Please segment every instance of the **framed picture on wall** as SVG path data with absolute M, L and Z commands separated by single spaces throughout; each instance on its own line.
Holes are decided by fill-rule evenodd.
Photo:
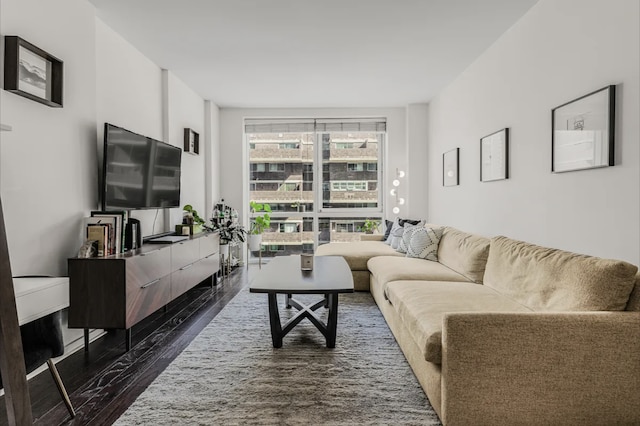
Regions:
M 455 148 L 455 149 L 448 151 L 443 154 L 443 186 L 456 186 L 460 184 L 459 175 L 459 152 L 460 148 Z
M 184 152 L 193 154 L 198 155 L 200 150 L 199 149 L 200 144 L 199 143 L 199 134 L 193 130 L 189 128 L 184 128 L 184 146 L 183 148 Z
M 62 107 L 63 91 L 63 62 L 50 54 L 17 36 L 5 36 L 4 89 L 13 93 L 52 107 Z
M 480 181 L 485 182 L 508 179 L 509 175 L 509 129 L 505 128 L 480 139 Z
M 604 88 L 588 94 L 553 109 L 552 114 L 552 172 L 556 173 L 579 170 L 612 166 L 614 165 L 614 133 L 615 111 L 615 86 L 611 85 Z

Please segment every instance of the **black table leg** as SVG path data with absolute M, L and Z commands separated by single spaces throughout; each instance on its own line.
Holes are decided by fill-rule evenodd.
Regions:
M 335 348 L 337 325 L 338 299 L 338 293 L 329 293 L 327 296 L 329 308 L 327 324 L 326 345 L 329 348 Z
M 292 306 L 290 302 L 292 295 L 290 294 L 285 294 L 285 304 L 287 309 L 290 309 Z
M 84 330 L 84 350 L 85 352 L 89 352 L 89 330 L 90 329 L 86 328 Z
M 269 293 L 268 296 L 269 312 L 271 331 L 273 344 L 274 348 L 282 348 L 282 331 L 280 319 L 278 310 L 277 301 L 277 293 Z

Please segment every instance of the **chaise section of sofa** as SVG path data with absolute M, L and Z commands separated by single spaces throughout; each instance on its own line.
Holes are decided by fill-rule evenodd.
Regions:
M 344 257 L 352 272 L 354 283 L 354 289 L 357 291 L 369 291 L 369 272 L 367 268 L 367 262 L 372 258 L 378 256 L 390 256 L 403 257 L 404 254 L 399 253 L 388 245 L 381 241 L 380 237 L 376 236 L 376 240 L 369 240 L 343 243 L 335 242 L 321 245 L 316 249 L 315 256 L 326 256 L 335 255 Z

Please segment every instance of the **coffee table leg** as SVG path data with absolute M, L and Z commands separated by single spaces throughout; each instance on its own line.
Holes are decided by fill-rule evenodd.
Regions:
M 282 331 L 280 319 L 278 310 L 277 301 L 277 293 L 268 293 L 268 298 L 269 312 L 271 331 L 273 344 L 274 348 L 282 348 Z
M 290 303 L 292 296 L 291 294 L 285 294 L 285 304 L 287 309 L 289 309 L 293 306 Z
M 329 348 L 335 348 L 337 325 L 338 299 L 338 293 L 328 293 L 327 296 L 329 308 L 327 324 L 326 346 Z

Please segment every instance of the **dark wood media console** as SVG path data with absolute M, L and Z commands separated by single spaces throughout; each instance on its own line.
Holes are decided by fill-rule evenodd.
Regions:
M 69 289 L 70 303 L 68 314 L 68 323 L 70 328 L 83 328 L 85 332 L 85 350 L 89 350 L 88 333 L 89 329 L 126 329 L 126 350 L 131 348 L 131 327 L 198 284 L 208 279 L 213 284 L 220 266 L 218 233 L 205 233 L 191 237 L 187 240 L 172 244 L 145 244 L 139 249 L 122 254 L 96 258 L 68 258 Z

